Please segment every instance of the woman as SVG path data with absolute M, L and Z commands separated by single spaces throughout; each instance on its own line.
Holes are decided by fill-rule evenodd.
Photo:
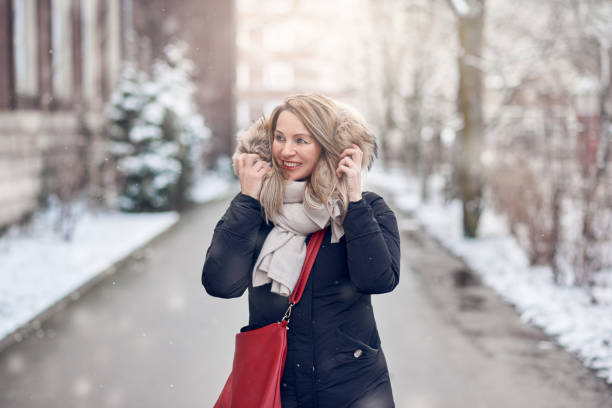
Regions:
M 328 98 L 317 94 L 301 94 L 289 97 L 271 113 L 269 120 L 259 120 L 241 136 L 234 160 L 234 166 L 240 180 L 241 188 L 215 229 L 202 271 L 202 282 L 209 295 L 227 298 L 240 297 L 248 288 L 249 300 L 249 324 L 243 331 L 263 326 L 280 320 L 288 306 L 288 298 L 300 273 L 309 239 L 313 232 L 326 228 L 325 235 L 300 302 L 293 309 L 287 338 L 288 350 L 281 386 L 282 407 L 286 408 L 299 407 L 372 407 L 381 408 L 394 407 L 390 380 L 373 313 L 370 295 L 392 291 L 399 282 L 400 258 L 400 240 L 395 216 L 381 197 L 374 193 L 361 191 L 361 168 L 369 168 L 376 153 L 375 137 L 357 116 Z

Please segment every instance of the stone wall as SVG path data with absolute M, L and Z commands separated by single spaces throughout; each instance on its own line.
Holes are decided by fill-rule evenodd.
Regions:
M 62 201 L 67 201 L 84 192 L 89 198 L 101 204 L 107 204 L 113 201 L 114 192 L 112 169 L 105 157 L 105 145 L 101 135 L 102 118 L 94 113 L 80 119 L 74 112 L 46 112 L 31 110 L 0 112 L 0 227 L 21 221 L 45 202 L 46 197 L 55 195 Z

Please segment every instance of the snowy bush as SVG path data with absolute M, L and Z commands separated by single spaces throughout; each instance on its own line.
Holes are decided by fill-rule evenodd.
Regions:
M 107 110 L 110 139 L 110 154 L 115 159 L 120 191 L 118 203 L 123 211 L 156 211 L 182 208 L 188 199 L 188 192 L 193 182 L 193 174 L 201 157 L 201 142 L 211 134 L 201 115 L 197 113 L 193 96 L 195 89 L 192 79 L 193 63 L 185 57 L 187 46 L 183 43 L 174 43 L 167 46 L 163 57 L 154 64 L 151 77 L 129 66 L 124 69 L 120 83 Z

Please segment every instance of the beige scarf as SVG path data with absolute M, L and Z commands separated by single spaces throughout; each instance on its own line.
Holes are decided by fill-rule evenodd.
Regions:
M 303 203 L 303 197 L 305 186 L 305 181 L 288 181 L 285 185 L 283 206 L 274 227 L 269 233 L 263 245 L 253 270 L 253 286 L 257 287 L 272 282 L 271 291 L 284 296 L 290 296 L 298 280 L 306 256 L 306 245 L 305 240 L 307 235 L 324 228 L 331 223 L 332 227 L 332 243 L 337 243 L 344 234 L 341 222 L 341 209 L 339 200 L 330 201 L 329 204 L 333 211 L 332 218 L 323 204 L 318 208 L 311 208 Z

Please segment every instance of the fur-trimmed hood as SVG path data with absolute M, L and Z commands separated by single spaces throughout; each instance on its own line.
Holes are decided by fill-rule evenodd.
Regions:
M 339 123 L 334 136 L 338 143 L 345 148 L 349 148 L 353 142 L 364 152 L 363 156 L 362 169 L 370 169 L 374 160 L 377 156 L 378 148 L 375 135 L 369 128 L 364 120 L 350 107 L 341 105 L 336 102 L 339 107 Z M 272 159 L 268 133 L 270 124 L 268 118 L 260 117 L 247 129 L 239 133 L 237 142 L 237 146 L 232 157 L 232 164 L 236 175 L 238 175 L 237 159 L 241 153 L 254 153 L 259 154 L 264 161 L 271 162 Z

